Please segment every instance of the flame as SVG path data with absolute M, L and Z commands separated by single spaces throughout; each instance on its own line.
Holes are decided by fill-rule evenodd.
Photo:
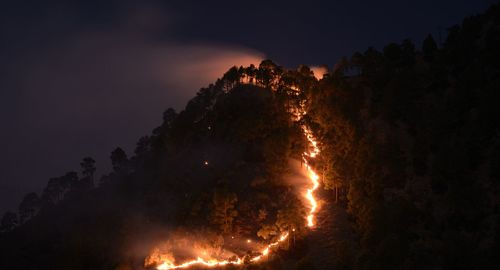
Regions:
M 283 232 L 276 241 L 271 243 L 266 246 L 259 252 L 261 254 L 250 258 L 242 256 L 231 259 L 220 260 L 218 259 L 205 259 L 200 256 L 193 260 L 178 264 L 175 263 L 175 259 L 170 256 L 165 256 L 161 257 L 160 261 L 155 263 L 160 263 L 156 268 L 162 270 L 188 268 L 195 265 L 210 267 L 219 267 L 229 265 L 241 265 L 245 263 L 256 263 L 269 255 L 273 248 L 277 246 L 289 237 L 289 232 Z M 303 153 L 302 158 L 308 173 L 308 177 L 312 185 L 310 188 L 306 189 L 305 197 L 309 204 L 309 211 L 306 217 L 307 223 L 307 227 L 312 228 L 315 226 L 315 214 L 318 210 L 318 203 L 313 193 L 319 188 L 319 177 L 310 164 L 308 158 L 315 158 L 320 152 L 317 142 L 312 132 L 307 126 L 303 125 L 302 128 L 304 134 L 308 141 L 310 150 Z M 301 103 L 299 107 L 291 110 L 293 120 L 298 121 L 306 114 L 303 103 Z M 155 264 L 147 259 L 145 260 L 150 263 L 145 265 L 146 267 Z M 204 165 L 208 165 L 208 161 L 204 161 Z M 249 238 L 246 243 L 252 243 Z M 230 238 L 234 239 L 234 235 Z M 206 255 L 205 251 L 202 255 Z
M 160 264 L 157 268 L 159 270 L 178 269 L 183 268 L 187 268 L 191 266 L 196 265 L 210 267 L 217 267 L 229 265 L 241 265 L 245 262 L 243 257 L 237 258 L 234 260 L 228 260 L 206 259 L 197 256 L 197 259 L 185 262 L 181 264 L 176 265 L 172 259 L 167 259 Z M 287 231 L 286 233 L 282 234 L 280 238 L 276 241 L 268 245 L 260 252 L 261 254 L 250 259 L 249 262 L 256 262 L 269 255 L 271 251 L 271 248 L 275 247 L 288 238 L 289 234 Z
M 310 205 L 310 209 L 307 218 L 307 227 L 314 227 L 314 215 L 317 211 L 318 205 L 317 201 L 314 196 L 314 193 L 319 186 L 319 177 L 309 164 L 307 157 L 314 158 L 318 155 L 320 151 L 317 145 L 317 142 L 311 132 L 307 127 L 303 126 L 302 128 L 307 139 L 312 147 L 312 151 L 308 152 L 304 152 L 302 157 L 310 179 L 312 183 L 312 187 L 307 190 L 305 196 L 308 201 Z
M 241 258 L 239 258 L 235 261 L 231 261 L 227 260 L 218 261 L 214 259 L 206 260 L 200 257 L 199 257 L 195 260 L 190 261 L 177 265 L 170 261 L 166 261 L 161 264 L 161 265 L 156 268 L 159 270 L 176 269 L 183 268 L 187 268 L 194 265 L 201 265 L 209 267 L 224 266 L 229 264 L 238 265 L 242 264 L 243 262 Z
M 316 213 L 318 206 L 318 204 L 314 196 L 314 191 L 319 187 L 318 176 L 307 163 L 308 162 L 304 159 L 306 162 L 306 167 L 308 170 L 310 174 L 310 178 L 313 183 L 313 186 L 307 190 L 305 197 L 309 201 L 310 205 L 310 209 L 309 214 L 307 217 L 307 226 L 310 227 L 314 227 L 314 214 Z

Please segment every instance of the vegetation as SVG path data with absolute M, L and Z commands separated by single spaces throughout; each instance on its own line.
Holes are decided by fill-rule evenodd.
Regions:
M 83 159 L 81 177 L 75 171 L 50 179 L 42 194 L 30 193 L 21 202 L 18 213 L 6 212 L 1 221 L 0 250 L 0 269 L 93 269 L 140 268 L 149 250 L 167 237 L 161 230 L 174 228 L 214 235 L 213 246 L 221 246 L 231 236 L 257 238 L 269 242 L 282 232 L 297 228 L 292 249 L 280 251 L 270 262 L 249 269 L 488 269 L 500 265 L 499 255 L 500 109 L 500 5 L 495 5 L 482 15 L 468 18 L 459 26 L 452 27 L 444 44 L 437 44 L 430 34 L 419 49 L 409 40 L 388 45 L 381 51 L 372 48 L 342 60 L 319 81 L 306 65 L 289 71 L 266 59 L 257 67 L 233 67 L 214 84 L 200 90 L 182 112 L 166 109 L 161 125 L 150 135 L 140 139 L 131 158 L 119 147 L 111 153 L 113 171 L 100 179 L 98 187 L 94 185 L 95 161 L 89 157 Z M 332 265 L 314 264 L 322 258 L 313 257 L 304 231 L 304 207 L 286 180 L 290 159 L 299 159 L 306 143 L 299 126 L 306 122 L 320 142 L 321 156 L 312 164 L 320 174 L 326 202 L 337 206 L 326 211 L 346 212 L 349 221 L 332 225 L 352 231 L 354 237 L 333 240 L 326 256 L 334 258 Z M 308 114 L 300 121 L 292 121 L 290 113 L 299 106 L 304 106 Z M 134 247 L 141 244 L 149 247 L 139 250 Z

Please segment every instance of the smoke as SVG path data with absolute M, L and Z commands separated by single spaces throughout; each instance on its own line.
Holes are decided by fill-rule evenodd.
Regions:
M 327 67 L 323 66 L 312 66 L 311 69 L 316 79 L 318 80 L 322 79 L 324 75 L 328 73 L 328 71 Z
M 213 232 L 207 230 L 203 231 L 189 230 L 191 231 L 179 230 L 169 232 L 169 237 L 160 239 L 168 239 L 154 245 L 149 255 L 144 258 L 144 266 L 152 266 L 167 261 L 173 263 L 181 263 L 187 260 L 200 257 L 206 260 L 214 259 L 225 260 L 237 256 L 244 255 L 249 250 L 249 245 L 244 245 L 238 240 L 229 238 L 225 238 Z M 226 248 L 232 248 L 236 253 Z
M 289 159 L 289 169 L 287 173 L 283 178 L 285 182 L 289 185 L 293 187 L 297 197 L 302 201 L 303 205 L 310 207 L 310 201 L 306 197 L 307 190 L 311 188 L 311 176 L 306 167 L 304 163 L 299 160 L 295 159 Z M 317 199 L 318 209 L 322 209 L 321 208 L 324 202 L 321 200 Z
M 306 167 L 305 166 L 300 160 L 294 159 L 290 159 L 288 162 L 288 167 L 289 169 L 284 177 L 285 182 L 289 185 L 292 186 L 301 187 L 299 188 L 305 187 L 310 184 Z
M 8 57 L 9 73 L 16 75 L 1 80 L 2 93 L 0 101 L 2 128 L 5 132 L 0 135 L 0 148 L 5 152 L 0 161 L 4 165 L 0 171 L 0 179 L 5 182 L 0 184 L 1 212 L 7 208 L 14 209 L 24 193 L 41 190 L 49 177 L 59 175 L 69 170 L 78 170 L 81 157 L 92 156 L 97 160 L 98 172 L 109 171 L 109 153 L 117 146 L 124 147 L 130 155 L 138 138 L 149 133 L 152 129 L 160 124 L 162 112 L 170 106 L 180 111 L 185 104 L 200 88 L 214 81 L 232 66 L 258 64 L 264 57 L 262 53 L 243 47 L 199 42 L 187 44 L 175 39 L 171 33 L 174 16 L 160 12 L 153 7 L 146 6 L 133 12 L 122 12 L 117 22 L 107 24 L 98 31 L 93 28 L 66 33 L 37 46 L 31 43 L 23 49 L 12 50 L 12 55 Z M 63 25 L 65 20 L 56 23 Z M 50 27 L 57 24 L 51 21 Z

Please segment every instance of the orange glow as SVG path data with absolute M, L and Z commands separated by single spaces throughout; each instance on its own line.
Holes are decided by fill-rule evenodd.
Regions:
M 241 265 L 245 263 L 256 263 L 260 261 L 271 254 L 273 248 L 279 245 L 288 238 L 290 232 L 283 232 L 275 242 L 268 244 L 258 252 L 260 255 L 249 257 L 249 255 L 237 257 L 233 257 L 233 259 L 221 259 L 207 258 L 207 251 L 196 254 L 197 258 L 181 263 L 176 263 L 174 257 L 170 255 L 166 256 L 154 252 L 160 252 L 156 249 L 145 261 L 145 267 L 150 267 L 157 264 L 157 270 L 162 270 L 188 268 L 192 266 L 219 267 L 229 265 Z M 308 204 L 309 212 L 305 218 L 307 222 L 307 227 L 312 228 L 315 226 L 315 215 L 318 210 L 318 202 L 313 193 L 319 188 L 319 177 L 309 163 L 309 159 L 314 159 L 320 152 L 317 142 L 311 131 L 307 126 L 303 125 L 302 130 L 308 142 L 308 150 L 303 153 L 302 157 L 307 173 L 307 177 L 311 184 L 306 190 L 304 196 Z M 290 111 L 292 115 L 292 120 L 297 121 L 301 120 L 306 113 L 304 109 L 304 103 L 301 103 L 299 108 L 294 108 Z M 247 239 L 246 243 L 252 243 L 252 239 Z M 204 161 L 204 166 L 208 165 L 208 161 Z M 294 227 L 291 231 L 295 231 Z M 235 238 L 233 235 L 231 239 Z
M 195 260 L 190 261 L 177 265 L 169 261 L 166 261 L 156 268 L 159 270 L 176 269 L 183 268 L 187 268 L 194 265 L 201 265 L 211 267 L 220 266 L 224 266 L 229 264 L 238 265 L 242 264 L 244 262 L 240 259 L 234 261 L 222 260 L 224 261 L 210 260 L 206 260 L 202 258 L 199 257 Z
M 173 258 L 167 257 L 163 257 L 164 260 L 157 267 L 158 270 L 178 269 L 183 268 L 187 268 L 196 265 L 210 267 L 218 267 L 228 265 L 240 265 L 244 263 L 243 257 L 232 260 L 205 259 L 201 257 L 197 257 L 197 259 L 189 261 L 179 264 L 175 264 Z M 249 262 L 256 262 L 269 255 L 271 251 L 271 249 L 287 239 L 289 234 L 285 232 L 278 240 L 268 245 L 260 252 L 261 254 L 250 259 Z
M 328 74 L 328 71 L 326 67 L 313 66 L 312 68 L 311 66 L 311 71 L 312 71 L 314 76 L 317 80 L 321 80 L 325 74 Z
M 316 213 L 318 205 L 316 200 L 314 196 L 314 191 L 319 187 L 318 176 L 312 169 L 308 164 L 306 159 L 304 159 L 306 167 L 310 174 L 310 178 L 313 183 L 313 186 L 307 190 L 305 197 L 309 201 L 310 205 L 310 209 L 309 214 L 307 217 L 307 226 L 312 227 L 314 226 L 314 214 Z
M 306 157 L 315 158 L 320 152 L 318 147 L 317 142 L 311 132 L 307 127 L 303 126 L 303 131 L 309 143 L 313 150 L 309 152 L 304 152 L 303 156 L 303 160 L 309 175 L 308 176 L 312 183 L 312 187 L 307 190 L 305 196 L 308 201 L 310 205 L 310 209 L 309 214 L 307 217 L 307 227 L 314 227 L 314 214 L 317 212 L 318 204 L 314 196 L 314 192 L 319 186 L 319 177 L 309 164 Z

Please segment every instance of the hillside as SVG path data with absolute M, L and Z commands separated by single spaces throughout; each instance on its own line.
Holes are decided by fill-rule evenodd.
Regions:
M 127 155 L 120 147 L 111 153 L 113 171 L 99 179 L 95 175 L 95 162 L 90 157 L 82 160 L 82 173 L 70 172 L 50 179 L 42 194 L 30 193 L 23 199 L 17 212 L 6 213 L 2 219 L 0 239 L 0 269 L 152 269 L 159 265 L 157 261 L 148 265 L 148 258 L 161 255 L 163 260 L 187 261 L 195 249 L 209 250 L 213 258 L 256 258 L 252 252 L 263 245 L 278 241 L 284 233 L 291 234 L 262 262 L 227 266 L 228 269 L 491 269 L 499 265 L 500 179 L 500 5 L 495 5 L 483 14 L 465 19 L 461 25 L 451 27 L 445 42 L 438 45 L 430 34 L 419 48 L 409 40 L 389 44 L 380 51 L 373 48 L 341 60 L 319 80 L 308 66 L 288 70 L 266 59 L 257 67 L 233 67 L 213 84 L 201 89 L 182 112 L 166 109 L 161 125 L 139 140 L 133 155 Z M 310 164 L 319 177 L 321 189 L 315 193 L 320 202 L 315 228 L 308 230 L 305 218 L 310 208 L 301 195 L 305 185 L 304 164 Z M 312 149 L 303 127 L 311 131 L 320 154 L 315 158 L 305 154 Z

